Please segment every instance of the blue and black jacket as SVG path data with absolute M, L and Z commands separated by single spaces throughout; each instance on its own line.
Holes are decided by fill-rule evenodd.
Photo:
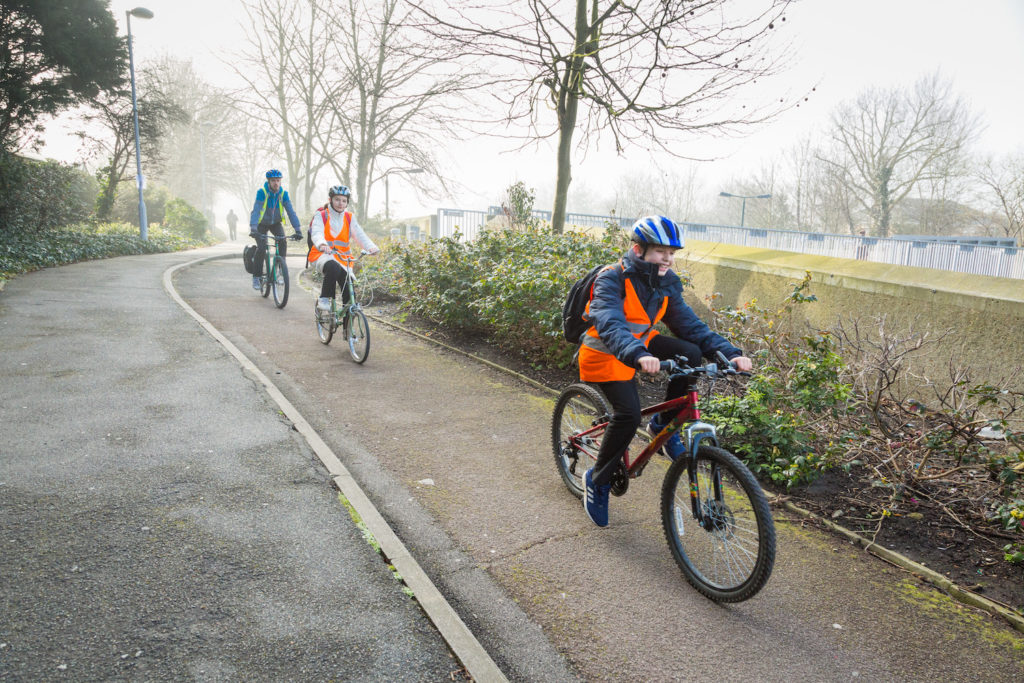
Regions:
M 623 268 L 610 268 L 600 273 L 594 285 L 594 291 L 588 314 L 590 322 L 595 326 L 602 342 L 619 361 L 630 367 L 636 367 L 636 360 L 650 353 L 641 340 L 632 334 L 626 320 L 623 303 L 625 296 L 625 278 L 630 278 L 639 300 L 650 318 L 654 319 L 664 298 L 668 297 L 667 309 L 662 320 L 674 335 L 697 345 L 705 357 L 714 359 L 716 351 L 720 351 L 729 359 L 743 355 L 741 350 L 708 327 L 683 300 L 681 280 L 671 269 L 662 276 L 658 276 L 658 265 L 644 261 L 630 249 L 623 258 Z
M 269 183 L 265 183 L 257 192 L 255 202 L 250 218 L 250 230 L 255 231 L 259 225 L 270 226 L 283 223 L 283 219 L 281 207 L 283 206 L 294 230 L 300 231 L 300 225 L 299 220 L 293 208 L 287 191 L 282 186 L 277 193 L 271 193 L 269 189 Z

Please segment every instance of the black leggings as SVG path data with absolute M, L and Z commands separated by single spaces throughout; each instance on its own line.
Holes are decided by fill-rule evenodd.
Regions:
M 323 280 L 320 297 L 334 298 L 336 294 L 336 285 L 340 285 L 341 291 L 344 293 L 348 278 L 348 270 L 341 265 L 333 258 L 323 266 Z
M 641 405 L 635 378 L 630 380 L 596 383 L 612 406 L 612 415 L 598 454 L 592 479 L 595 485 L 609 484 L 613 474 L 641 422 Z M 652 355 L 662 360 L 671 359 L 680 355 L 685 356 L 689 365 L 694 366 L 700 364 L 702 357 L 700 349 L 693 343 L 659 333 L 649 342 L 648 349 Z M 689 391 L 694 383 L 689 378 L 679 378 L 669 382 L 666 391 L 665 401 L 677 398 Z
M 260 225 L 256 228 L 261 237 L 256 239 L 257 246 L 257 250 L 254 256 L 254 275 L 260 277 L 263 273 L 265 256 L 268 246 L 267 232 L 271 232 L 278 237 L 284 237 L 284 227 L 282 223 L 278 223 L 273 225 Z M 287 245 L 287 240 L 279 240 L 279 252 L 282 257 L 286 257 Z

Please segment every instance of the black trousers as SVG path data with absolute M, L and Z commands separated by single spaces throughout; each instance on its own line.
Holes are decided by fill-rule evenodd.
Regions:
M 323 280 L 320 297 L 334 298 L 336 294 L 336 286 L 339 285 L 343 294 L 348 280 L 348 273 L 347 269 L 340 265 L 333 257 L 323 268 Z
M 284 225 L 279 222 L 275 224 L 261 224 L 257 227 L 257 231 L 261 237 L 256 240 L 257 244 L 257 250 L 254 256 L 254 276 L 261 276 L 263 273 L 265 256 L 268 246 L 267 232 L 271 232 L 278 237 L 284 237 Z M 286 256 L 287 246 L 287 240 L 280 240 L 279 249 L 282 257 Z
M 596 383 L 612 406 L 612 415 L 598 454 L 592 479 L 595 485 L 609 484 L 618 465 L 641 422 L 641 405 L 635 378 L 630 380 Z M 663 334 L 658 334 L 649 342 L 648 349 L 651 354 L 662 360 L 668 360 L 680 355 L 685 356 L 689 365 L 694 366 L 699 365 L 703 356 L 698 346 L 690 342 Z M 691 389 L 694 382 L 687 377 L 670 381 L 666 390 L 666 400 L 680 397 Z

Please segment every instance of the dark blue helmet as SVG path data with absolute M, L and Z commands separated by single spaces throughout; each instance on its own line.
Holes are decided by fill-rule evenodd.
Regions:
M 282 172 L 276 169 L 272 169 L 266 172 L 266 179 L 279 178 L 283 178 Z
M 683 236 L 677 225 L 667 217 L 654 215 L 641 218 L 636 221 L 632 227 L 631 240 L 643 246 L 653 245 L 677 248 L 682 248 L 684 244 Z
M 341 196 L 350 197 L 351 193 L 348 187 L 343 185 L 335 185 L 330 188 L 328 194 L 330 199 L 339 195 Z

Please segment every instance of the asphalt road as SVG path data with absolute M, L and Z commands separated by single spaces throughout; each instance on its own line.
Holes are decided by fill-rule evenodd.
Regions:
M 418 604 L 407 596 L 342 506 L 322 467 L 264 392 L 214 340 L 165 293 L 160 278 L 167 266 L 196 257 L 190 253 L 96 261 L 28 274 L 11 281 L 0 294 L 0 586 L 0 681 L 180 680 L 360 680 L 447 680 L 462 668 Z M 358 448 L 358 444 L 340 441 L 339 454 Z
M 0 680 L 445 680 L 460 665 L 354 526 L 310 451 L 235 360 L 162 292 L 159 275 L 170 265 L 195 258 L 195 253 L 115 259 L 48 270 L 17 278 L 0 295 L 0 450 L 0 577 Z M 594 528 L 558 478 L 549 449 L 551 399 L 471 361 L 375 324 L 369 362 L 357 367 L 337 342 L 323 347 L 314 334 L 311 295 L 296 287 L 283 312 L 252 292 L 239 259 L 210 261 L 179 272 L 174 282 L 179 292 L 255 363 L 297 407 L 338 455 L 510 680 L 879 680 L 1012 681 L 1024 674 L 1024 640 L 986 614 L 964 608 L 881 561 L 777 513 L 779 552 L 774 576 L 762 593 L 744 604 L 718 607 L 686 585 L 665 544 L 656 510 L 663 463 L 654 461 L 625 497 L 613 499 L 609 529 Z M 302 258 L 289 259 L 295 274 Z

